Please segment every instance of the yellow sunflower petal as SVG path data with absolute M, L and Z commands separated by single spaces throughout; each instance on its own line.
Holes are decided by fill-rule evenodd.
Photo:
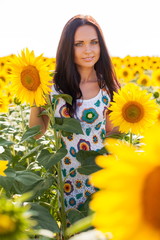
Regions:
M 101 160 L 101 156 L 99 156 L 97 162 L 105 168 L 91 175 L 90 182 L 100 187 L 100 192 L 94 193 L 90 203 L 90 207 L 95 213 L 93 224 L 98 230 L 105 232 L 111 232 L 113 239 L 120 240 L 128 239 L 132 240 L 149 239 L 157 240 L 160 232 L 160 175 L 160 166 L 158 146 L 160 145 L 155 143 L 159 138 L 159 125 L 155 125 L 144 133 L 144 139 L 143 141 L 145 145 L 142 147 L 142 151 L 133 150 L 129 153 L 128 149 L 132 149 L 127 145 L 125 145 L 123 141 L 111 140 L 107 142 L 111 144 L 112 156 L 102 156 L 102 163 Z M 149 147 L 147 147 L 149 143 Z
M 7 175 L 3 172 L 7 169 L 8 161 L 4 160 L 0 160 L 0 175 L 5 176 Z
M 135 134 L 142 134 L 142 133 L 145 129 L 146 128 L 150 127 L 156 120 L 158 106 L 155 101 L 156 100 L 150 99 L 152 95 L 146 92 L 146 90 L 142 90 L 136 85 L 132 83 L 129 83 L 123 87 L 116 93 L 114 95 L 113 100 L 109 109 L 113 112 L 110 113 L 110 119 L 114 126 L 119 126 L 120 131 L 126 133 L 131 132 Z
M 50 75 L 49 63 L 48 65 L 47 62 L 43 61 L 43 57 L 42 53 L 39 57 L 35 57 L 34 51 L 30 51 L 27 47 L 26 49 L 22 50 L 20 55 L 16 56 L 10 61 L 10 65 L 12 69 L 12 74 L 11 78 L 12 84 L 12 88 L 16 96 L 21 102 L 25 102 L 31 104 L 29 105 L 33 105 L 35 102 L 37 106 L 41 106 L 45 104 L 46 103 L 45 98 L 45 94 L 49 94 L 51 91 L 50 87 L 52 84 L 52 78 Z

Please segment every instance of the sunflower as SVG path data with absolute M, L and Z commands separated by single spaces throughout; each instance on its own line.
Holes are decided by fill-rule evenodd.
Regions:
M 3 240 L 10 240 L 8 239 L 17 240 L 29 240 L 29 234 L 30 236 L 33 232 L 32 228 L 36 224 L 31 218 L 32 214 L 30 210 L 28 205 L 23 205 L 20 201 L 20 199 L 18 203 L 18 199 L 13 202 L 13 200 L 12 199 L 8 199 L 3 196 L 0 199 L 0 220 L 1 218 L 0 225 L 0 239 Z
M 133 80 L 134 76 L 132 71 L 130 67 L 123 67 L 125 68 L 121 68 L 119 71 L 119 76 L 121 81 L 125 83 L 127 83 L 132 80 Z
M 1 69 L 5 66 L 6 60 L 6 58 L 4 57 L 0 57 L 0 69 Z
M 156 69 L 158 70 L 154 70 L 152 74 L 152 81 L 154 86 L 156 86 L 160 87 L 160 69 Z
M 145 146 L 141 152 L 132 146 L 119 140 L 111 139 L 107 139 L 107 149 L 113 154 L 109 156 L 98 156 L 96 159 L 96 163 L 103 168 L 103 169 L 91 175 L 90 181 L 96 187 L 100 188 L 100 191 L 94 194 L 89 206 L 95 213 L 93 220 L 93 226 L 95 226 L 97 230 L 104 232 L 111 232 L 114 240 L 151 240 L 159 240 L 160 232 L 160 166 L 159 155 L 160 141 L 159 143 L 160 130 L 159 126 L 151 129 L 144 136 Z
M 5 95 L 4 94 L 2 90 L 0 90 L 0 113 L 4 113 L 8 112 L 9 102 L 9 100 L 7 96 Z
M 2 90 L 4 86 L 4 82 L 0 79 L 0 90 Z
M 21 51 L 21 55 L 15 56 L 11 58 L 9 64 L 12 70 L 11 78 L 12 84 L 12 88 L 18 99 L 22 102 L 26 102 L 30 104 L 31 105 L 35 104 L 38 106 L 44 105 L 46 103 L 45 98 L 45 94 L 47 94 L 52 91 L 51 90 L 49 86 L 51 85 L 51 81 L 52 77 L 51 77 L 49 72 L 48 61 L 44 61 L 43 58 L 43 54 L 37 57 L 35 57 L 34 51 L 29 51 L 27 47 L 26 49 Z
M 141 74 L 139 78 L 137 80 L 137 84 L 144 86 L 151 86 L 151 79 L 149 75 L 145 74 Z
M 126 133 L 131 132 L 135 134 L 140 134 L 142 133 L 144 129 L 149 127 L 155 122 L 157 111 L 157 105 L 154 99 L 151 99 L 152 95 L 150 92 L 150 94 L 145 90 L 141 90 L 141 88 L 133 83 L 130 83 L 119 89 L 118 93 L 114 93 L 113 100 L 113 102 L 111 102 L 111 106 L 108 108 L 112 111 L 110 114 L 110 119 L 114 126 L 119 126 L 119 130 L 122 132 Z
M 6 174 L 4 172 L 7 168 L 8 161 L 4 160 L 0 160 L 0 175 L 2 176 L 6 176 Z
M 5 70 L 5 68 L 0 68 L 0 79 L 3 83 L 4 85 L 7 81 L 7 76 L 8 76 Z
M 132 71 L 133 71 L 133 74 L 134 78 L 140 77 L 140 75 L 141 75 L 143 71 L 141 67 L 139 66 L 135 66 Z
M 157 115 L 157 123 L 159 123 L 160 125 L 160 105 L 158 106 Z

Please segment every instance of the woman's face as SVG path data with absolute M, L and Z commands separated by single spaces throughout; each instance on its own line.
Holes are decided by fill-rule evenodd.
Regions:
M 100 56 L 100 47 L 97 33 L 94 27 L 89 25 L 79 26 L 75 33 L 74 40 L 74 61 L 78 68 L 92 68 L 98 60 Z

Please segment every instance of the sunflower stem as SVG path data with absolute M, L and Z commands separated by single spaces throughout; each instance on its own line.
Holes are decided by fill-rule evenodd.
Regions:
M 130 146 L 133 142 L 133 135 L 131 131 L 130 133 L 129 136 L 130 134 L 129 140 Z
M 57 164 L 57 180 L 58 188 L 60 196 L 59 202 L 60 206 L 61 224 L 61 233 L 60 239 L 66 240 L 68 239 L 66 235 L 67 224 L 66 223 L 66 217 L 64 201 L 64 182 L 62 177 L 61 162 L 60 160 Z M 53 128 L 53 132 L 55 143 L 55 148 L 56 152 L 60 149 L 61 145 L 61 131 L 57 131 L 54 127 L 55 122 L 54 115 L 55 117 L 56 104 L 56 100 L 53 105 L 53 107 L 49 97 L 48 95 L 47 100 L 48 105 L 49 103 L 49 111 L 50 125 L 52 130 Z
M 88 228 L 92 226 L 93 215 L 90 215 L 84 218 L 79 220 L 70 226 L 66 231 L 67 236 L 71 237 L 69 236 L 76 234 L 77 234 L 77 233 L 87 229 Z
M 22 129 L 24 133 L 26 130 L 26 125 L 24 116 L 24 112 L 21 105 L 20 104 L 20 109 L 22 122 Z
M 62 237 L 64 240 L 68 239 L 66 237 L 66 230 L 67 226 L 66 221 L 66 216 L 64 202 L 64 182 L 62 178 L 61 162 L 58 162 L 57 165 L 57 173 L 58 177 L 57 179 L 58 187 L 60 195 L 60 207 L 61 221 L 61 225 Z M 54 129 L 55 144 L 56 151 L 59 151 L 57 150 L 61 147 L 60 134 L 61 136 L 60 132 L 58 132 Z
M 20 103 L 19 107 L 20 105 L 21 120 L 22 118 L 21 124 L 23 133 L 27 130 L 26 125 L 25 119 L 24 112 L 22 105 Z M 26 153 L 28 149 L 28 146 L 26 142 L 24 142 L 23 145 L 25 148 L 24 154 L 25 153 Z M 30 162 L 28 158 L 27 157 L 26 163 L 27 161 L 27 166 L 29 166 Z

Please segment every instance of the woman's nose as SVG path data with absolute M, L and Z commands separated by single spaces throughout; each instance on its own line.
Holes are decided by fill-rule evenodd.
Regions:
M 90 44 L 86 44 L 85 47 L 85 52 L 90 52 L 92 50 Z

